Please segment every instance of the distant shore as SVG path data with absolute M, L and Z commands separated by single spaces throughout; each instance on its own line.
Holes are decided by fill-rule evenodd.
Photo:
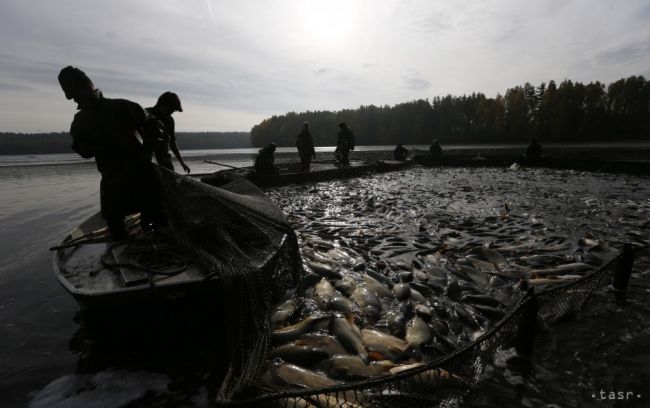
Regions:
M 543 155 L 564 158 L 591 159 L 610 159 L 623 160 L 650 161 L 650 141 L 646 142 L 598 143 L 588 144 L 584 143 L 548 144 L 543 145 Z M 523 144 L 470 144 L 466 145 L 443 145 L 443 154 L 449 156 L 480 156 L 484 157 L 499 156 L 509 156 L 516 157 L 523 154 L 527 146 Z M 351 158 L 363 160 L 375 160 L 392 159 L 392 152 L 395 146 L 361 146 L 351 153 Z M 294 150 L 290 152 L 283 151 L 288 148 L 280 148 L 276 153 L 276 159 L 280 161 L 289 161 L 298 159 Z M 404 145 L 409 151 L 419 155 L 428 155 L 428 146 L 418 145 Z M 333 158 L 333 146 L 329 151 L 317 151 L 317 159 L 324 159 Z
M 577 143 L 555 144 L 544 144 L 544 155 L 563 158 L 571 158 L 591 160 L 605 159 L 612 160 L 625 160 L 650 162 L 650 142 L 621 142 L 619 143 L 595 143 L 591 144 Z M 444 155 L 454 157 L 464 156 L 471 157 L 481 156 L 487 158 L 494 156 L 507 156 L 515 158 L 521 156 L 526 148 L 526 144 L 456 144 L 442 146 Z M 252 165 L 259 148 L 247 148 L 213 149 L 181 149 L 181 153 L 185 159 L 194 161 L 213 160 L 219 162 L 224 162 L 239 166 Z M 71 151 L 66 153 L 48 154 L 26 154 L 0 155 L 0 167 L 53 165 L 92 164 L 93 160 L 84 159 Z M 350 155 L 350 159 L 370 161 L 392 159 L 393 146 L 358 146 Z M 299 160 L 296 147 L 279 147 L 275 154 L 276 162 L 294 162 Z M 335 146 L 316 146 L 316 160 L 327 160 L 334 159 Z M 407 149 L 418 155 L 428 155 L 428 145 L 404 145 Z

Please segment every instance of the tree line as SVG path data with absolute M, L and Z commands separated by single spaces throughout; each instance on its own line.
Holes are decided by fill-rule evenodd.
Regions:
M 71 147 L 72 139 L 68 132 L 56 132 L 52 133 L 37 133 L 33 134 L 23 133 L 0 133 L 0 155 L 25 154 L 41 154 L 72 153 Z M 251 148 L 250 132 L 177 132 L 176 136 L 179 149 L 183 150 L 233 148 Z
M 406 144 L 430 144 L 435 137 L 442 143 L 454 144 L 471 143 L 526 143 L 532 137 L 542 142 L 568 142 L 611 141 L 650 139 L 650 83 L 642 76 L 632 76 L 606 85 L 598 81 L 587 84 L 565 80 L 558 85 L 553 81 L 534 86 L 529 83 L 509 89 L 503 94 L 490 99 L 480 92 L 472 95 L 435 97 L 431 100 L 417 100 L 390 106 L 361 106 L 357 109 L 335 111 L 310 111 L 299 113 L 293 112 L 265 119 L 251 129 L 251 139 L 254 146 L 262 146 L 274 142 L 281 146 L 294 146 L 296 135 L 304 122 L 309 122 L 315 145 L 335 145 L 339 121 L 345 121 L 354 129 L 357 145 L 393 145 L 399 142 Z

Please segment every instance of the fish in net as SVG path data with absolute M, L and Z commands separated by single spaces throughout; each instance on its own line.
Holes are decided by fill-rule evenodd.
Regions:
M 303 275 L 296 236 L 281 211 L 256 186 L 244 179 L 238 179 L 219 187 L 213 187 L 157 166 L 156 171 L 159 181 L 169 235 L 175 240 L 187 256 L 206 270 L 205 280 L 218 279 L 220 291 L 215 295 L 220 297 L 222 308 L 218 317 L 223 323 L 224 331 L 230 351 L 230 366 L 218 394 L 220 398 L 226 399 L 246 395 L 248 388 L 255 380 L 260 370 L 270 343 L 269 313 L 271 306 L 281 294 L 295 285 Z

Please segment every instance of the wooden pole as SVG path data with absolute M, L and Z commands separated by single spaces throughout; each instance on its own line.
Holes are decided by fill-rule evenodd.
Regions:
M 207 160 L 204 160 L 205 163 L 213 164 L 222 166 L 234 169 L 239 169 L 241 168 L 229 165 L 216 162 Z

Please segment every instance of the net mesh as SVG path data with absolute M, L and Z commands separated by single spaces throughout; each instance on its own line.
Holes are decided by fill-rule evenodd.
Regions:
M 280 210 L 271 203 L 259 189 L 243 179 L 233 181 L 217 189 L 160 168 L 159 172 L 171 233 L 192 259 L 207 269 L 206 279 L 220 279 L 224 327 L 230 349 L 230 367 L 213 404 L 220 406 L 283 407 L 405 407 L 412 408 L 450 405 L 478 383 L 496 353 L 532 340 L 531 330 L 550 328 L 555 323 L 577 312 L 595 290 L 612 282 L 612 277 L 623 269 L 647 270 L 650 265 L 650 247 L 645 247 L 625 251 L 602 267 L 572 282 L 536 293 L 530 290 L 521 294 L 508 314 L 489 331 L 456 351 L 421 366 L 395 374 L 321 388 L 305 389 L 288 389 L 273 393 L 255 388 L 256 380 L 264 366 L 270 340 L 269 312 L 272 304 L 297 283 L 304 274 L 301 265 L 297 239 Z
M 218 400 L 216 404 L 222 406 L 288 407 L 375 407 L 382 408 L 447 406 L 466 393 L 479 382 L 487 366 L 492 363 L 495 353 L 513 347 L 518 347 L 531 330 L 549 328 L 555 323 L 579 311 L 591 293 L 608 284 L 616 273 L 626 263 L 625 256 L 633 256 L 632 268 L 645 271 L 650 265 L 650 247 L 637 248 L 631 253 L 624 252 L 599 269 L 594 271 L 578 280 L 536 294 L 531 290 L 522 294 L 516 305 L 497 325 L 480 337 L 457 351 L 442 357 L 423 366 L 396 374 L 319 389 L 297 389 L 265 394 L 261 392 L 257 397 L 244 400 Z
M 218 312 L 224 323 L 224 331 L 230 351 L 230 366 L 218 394 L 222 400 L 249 394 L 248 386 L 256 379 L 268 348 L 270 331 L 268 314 L 273 300 L 297 283 L 303 272 L 299 259 L 297 239 L 280 210 L 254 185 L 243 179 L 235 180 L 219 188 L 215 188 L 159 167 L 158 171 L 167 220 L 170 227 L 168 232 L 183 249 L 187 257 L 207 269 L 206 279 L 218 279 L 222 309 Z

